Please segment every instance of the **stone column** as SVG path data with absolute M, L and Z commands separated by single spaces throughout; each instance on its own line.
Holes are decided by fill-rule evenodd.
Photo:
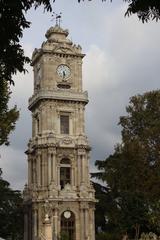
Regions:
M 42 160 L 41 154 L 42 153 L 38 152 L 37 157 L 37 164 L 38 178 L 38 186 L 40 187 L 42 184 L 42 162 L 41 158 Z
M 31 160 L 32 160 L 30 155 L 28 155 L 28 185 L 30 186 L 32 182 L 32 179 L 31 176 L 32 178 L 31 173 L 32 169 L 31 164 Z
M 56 133 L 60 134 L 60 112 L 58 110 L 56 111 L 57 121 L 55 121 L 55 125 Z
M 83 128 L 82 130 L 83 120 L 83 113 L 82 106 L 80 106 L 79 111 L 79 118 L 80 130 L 79 134 L 83 134 Z
M 87 160 L 86 158 L 87 170 L 87 182 L 89 186 L 90 184 L 90 179 L 89 166 L 89 153 L 86 154 Z
M 77 174 L 75 164 L 73 164 L 73 176 L 74 182 L 74 186 L 77 186 Z
M 88 232 L 89 228 L 88 230 L 89 225 L 88 218 L 88 208 L 86 208 L 84 209 L 85 215 L 85 239 L 88 240 L 89 235 Z
M 44 188 L 44 182 L 45 170 L 44 157 L 44 152 L 42 149 L 41 162 L 41 183 Z
M 81 183 L 81 154 L 78 150 L 78 154 L 77 165 L 77 183 L 79 187 Z
M 73 113 L 70 113 L 69 120 L 69 134 L 72 135 L 73 135 Z
M 42 116 L 41 112 L 38 113 L 39 125 L 39 130 L 38 134 L 42 133 Z M 38 130 L 38 129 L 37 128 L 37 130 Z
M 84 114 L 85 108 L 86 107 L 82 106 L 82 131 L 84 135 L 85 131 L 85 121 Z
M 79 134 L 78 123 L 79 116 L 78 113 L 79 115 L 78 108 L 78 104 L 76 104 L 75 117 L 75 130 L 74 134 L 76 135 Z
M 74 172 L 74 168 L 72 164 L 71 167 L 71 185 L 74 186 L 75 186 Z
M 45 128 L 45 119 L 46 117 L 44 112 L 44 108 L 42 106 L 41 111 L 41 122 L 40 120 L 41 126 L 41 132 L 43 135 Z
M 85 171 L 84 174 L 84 180 L 86 185 L 90 185 L 90 181 L 89 168 L 88 154 L 86 152 L 83 157 L 83 163 Z
M 84 239 L 85 240 L 85 233 L 84 235 L 85 231 L 85 221 L 84 214 L 84 210 L 85 209 L 81 208 L 80 213 L 80 224 L 81 238 L 79 239 Z
M 49 150 L 48 153 L 48 184 L 52 183 L 51 182 L 52 174 L 52 159 L 53 157 L 51 152 Z
M 50 106 L 49 104 L 46 108 L 46 112 L 47 120 L 46 118 L 47 122 L 47 127 L 46 125 L 47 129 L 46 128 L 47 132 L 50 132 L 51 128 L 50 127 L 50 120 L 51 122 L 50 113 Z
M 37 171 L 36 164 L 37 166 L 36 162 L 36 158 L 35 157 L 32 161 L 32 169 L 33 181 L 34 187 L 36 185 L 37 181 Z
M 53 150 L 52 153 L 52 175 L 51 173 L 52 179 L 52 181 L 55 185 L 56 181 L 56 150 Z
M 85 169 L 86 171 L 85 166 L 85 157 L 83 153 L 81 161 L 82 167 L 82 184 L 86 183 L 85 182 Z
M 77 61 L 78 69 L 78 82 L 77 87 L 78 85 L 78 91 L 82 91 L 82 61 L 80 60 Z
M 58 209 L 56 208 L 54 209 L 53 222 L 53 233 L 55 236 L 56 238 L 58 235 Z
M 34 225 L 34 237 L 37 237 L 38 223 L 37 212 L 37 208 L 36 210 L 35 208 L 33 217 L 34 221 L 33 219 L 34 223 L 33 222 Z
M 52 184 L 51 183 L 54 185 L 55 185 L 56 175 L 56 151 L 54 150 L 50 150 L 48 154 L 48 184 Z
M 43 171 L 44 185 L 46 187 L 48 183 L 48 164 L 47 160 L 48 156 L 47 151 L 48 150 L 44 149 L 43 154 Z
M 49 222 L 45 222 L 44 226 L 45 224 L 44 228 L 45 226 L 45 239 L 48 240 L 52 240 L 52 234 L 51 223 Z

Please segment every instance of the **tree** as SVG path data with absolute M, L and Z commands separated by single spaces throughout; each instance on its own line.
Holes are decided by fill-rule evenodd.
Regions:
M 138 18 L 144 23 L 144 22 L 148 22 L 149 20 L 153 20 L 155 19 L 156 21 L 160 20 L 160 4 L 159 0 L 122 0 L 129 3 L 128 8 L 125 15 L 129 16 L 133 14 L 137 14 Z M 83 0 L 78 0 L 78 2 L 81 2 Z M 102 2 L 105 2 L 107 0 L 102 0 Z M 114 0 L 110 0 L 111 2 Z M 93 0 L 88 0 L 91 1 Z
M 138 18 L 143 22 L 146 22 L 152 19 L 153 20 L 155 19 L 156 21 L 160 20 L 160 2 L 157 0 L 124 0 L 124 1 L 129 3 L 128 9 L 127 10 L 126 15 L 130 16 L 132 14 L 137 14 Z
M 100 184 L 93 182 L 92 183 L 95 190 L 95 196 L 98 201 L 96 204 L 95 219 L 95 229 L 97 234 L 100 231 L 104 231 L 106 226 L 105 211 L 106 213 L 110 200 L 109 198 L 106 205 L 106 194 L 108 190 L 106 187 L 100 185 Z
M 4 144 L 8 145 L 9 144 L 8 137 L 9 133 L 14 130 L 15 126 L 15 123 L 19 116 L 19 113 L 16 106 L 10 109 L 8 109 L 8 102 L 10 98 L 10 94 L 11 94 L 8 84 L 6 81 L 1 81 L 0 84 L 0 145 Z
M 50 11 L 52 10 L 50 0 L 29 0 L 31 1 L 25 0 L 0 0 L 0 27 L 1 31 L 0 46 L 0 145 L 9 143 L 8 138 L 9 133 L 15 128 L 15 123 L 18 118 L 19 114 L 16 107 L 9 110 L 8 103 L 11 94 L 8 83 L 14 84 L 13 79 L 13 75 L 20 71 L 26 73 L 25 64 L 30 62 L 30 59 L 24 55 L 24 51 L 20 43 L 20 39 L 22 38 L 24 29 L 29 28 L 31 23 L 26 20 L 25 13 L 32 7 L 36 8 L 43 4 L 45 10 Z
M 119 240 L 119 234 L 118 236 L 116 232 L 113 233 L 113 228 L 115 231 L 115 225 L 114 225 L 110 222 L 108 222 L 108 212 L 110 212 L 114 207 L 114 203 L 112 197 L 109 193 L 109 189 L 106 187 L 98 183 L 92 182 L 95 190 L 95 196 L 98 201 L 96 202 L 95 211 L 95 224 L 96 240 L 101 240 L 106 239 L 111 240 L 109 239 Z
M 126 232 L 132 237 L 135 236 L 135 239 L 138 239 L 139 235 L 142 231 L 153 231 L 159 234 L 160 230 L 159 226 L 160 206 L 160 191 L 159 187 L 160 181 L 160 125 L 159 121 L 160 117 L 160 90 L 149 92 L 142 95 L 138 95 L 131 98 L 128 107 L 126 108 L 127 116 L 120 117 L 120 124 L 122 127 L 122 143 L 116 146 L 113 155 L 111 155 L 103 161 L 96 161 L 96 164 L 100 172 L 93 175 L 104 181 L 109 189 L 109 193 L 113 199 L 114 209 L 111 209 L 108 213 L 109 222 L 113 222 L 118 228 L 119 233 Z
M 22 38 L 24 29 L 29 28 L 31 23 L 26 20 L 25 14 L 33 5 L 35 9 L 39 6 L 43 4 L 45 10 L 49 11 L 53 10 L 50 3 L 50 0 L 29 0 L 31 1 L 23 0 L 13 0 L 15 1 L 10 0 L 4 1 L 6 0 L 1 0 L 0 11 L 0 27 L 1 31 L 0 46 L 0 80 L 5 80 L 13 83 L 12 75 L 17 73 L 17 71 L 22 72 L 27 72 L 23 65 L 30 62 L 30 59 L 24 55 L 24 51 L 20 43 L 20 39 Z
M 0 169 L 0 237 L 5 238 L 3 239 L 17 240 L 21 240 L 23 237 L 23 217 L 22 198 L 21 194 L 19 191 L 15 191 L 10 188 L 9 183 L 2 178 L 2 172 Z

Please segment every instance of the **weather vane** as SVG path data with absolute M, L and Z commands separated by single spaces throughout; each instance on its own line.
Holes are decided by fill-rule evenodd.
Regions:
M 62 21 L 61 17 L 62 19 L 62 13 L 61 12 L 58 14 L 54 12 L 52 14 L 52 20 L 51 21 L 55 20 L 56 24 L 56 26 L 59 26 L 59 28 Z

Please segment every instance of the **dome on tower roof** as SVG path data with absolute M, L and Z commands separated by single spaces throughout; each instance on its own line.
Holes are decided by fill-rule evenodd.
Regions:
M 47 31 L 45 35 L 47 39 L 48 39 L 54 35 L 58 35 L 56 34 L 60 35 L 60 34 L 65 36 L 66 38 L 68 36 L 69 32 L 66 28 L 65 30 L 60 27 L 59 25 L 55 25 L 54 27 L 50 27 Z

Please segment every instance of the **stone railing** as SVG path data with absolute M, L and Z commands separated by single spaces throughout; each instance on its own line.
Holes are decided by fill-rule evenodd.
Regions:
M 81 101 L 87 103 L 88 101 L 88 95 L 87 91 L 80 93 L 75 92 L 71 91 L 67 91 L 49 90 L 40 90 L 31 97 L 29 99 L 29 108 L 36 102 L 41 99 L 47 99 L 64 100 Z

